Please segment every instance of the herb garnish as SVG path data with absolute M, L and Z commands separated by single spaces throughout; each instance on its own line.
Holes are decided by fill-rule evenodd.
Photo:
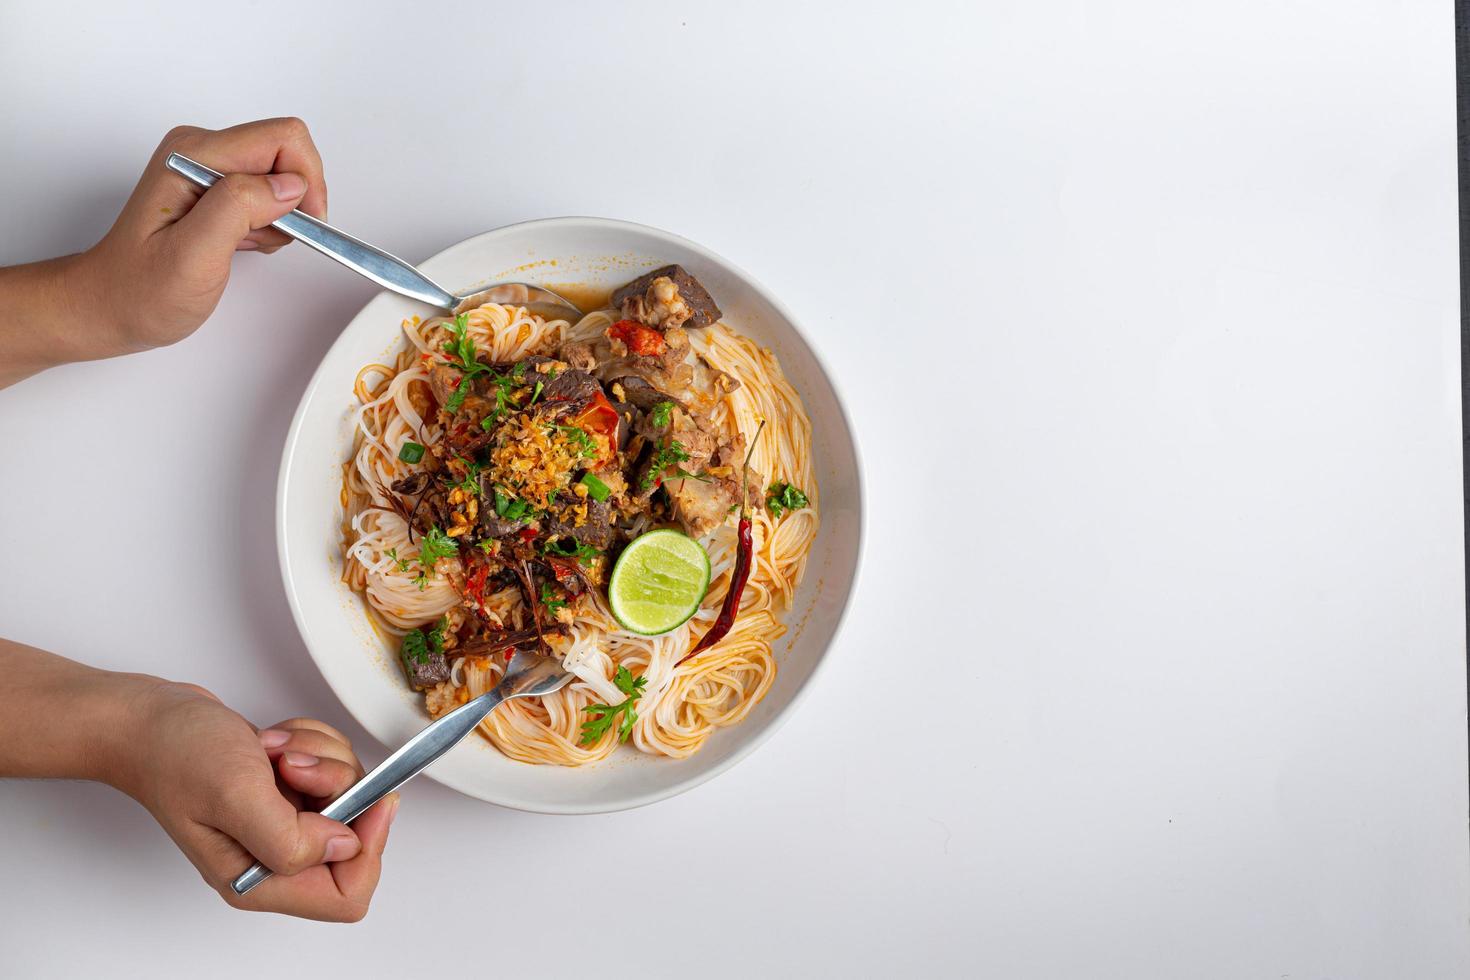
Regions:
M 422 665 L 427 663 L 430 655 L 442 653 L 444 648 L 444 634 L 448 627 L 448 619 L 445 615 L 427 635 L 421 628 L 412 630 L 405 634 L 401 646 L 401 655 L 405 661 Z
M 684 446 L 678 440 L 673 440 L 666 446 L 658 451 L 652 459 L 648 470 L 640 482 L 641 488 L 646 489 L 654 484 L 661 476 L 664 471 L 678 463 L 687 461 L 690 457 Z
M 651 414 L 651 419 L 653 426 L 661 428 L 670 424 L 672 410 L 674 406 L 671 401 L 660 401 L 654 405 Z
M 463 313 L 458 315 L 448 329 L 454 339 L 444 343 L 443 348 L 457 368 L 468 374 L 478 373 L 486 368 L 476 360 L 476 349 L 473 341 L 467 334 L 468 313 Z
M 492 492 L 496 515 L 508 521 L 516 522 L 529 517 L 532 508 L 530 504 L 524 500 L 503 493 L 497 486 Z
M 479 496 L 481 492 L 479 476 L 483 465 L 460 456 L 455 458 L 466 465 L 466 476 L 460 482 L 451 484 L 449 489 L 457 489 L 468 495 Z
M 610 496 L 612 491 L 605 483 L 592 473 L 588 472 L 583 475 L 580 483 L 587 488 L 588 494 L 593 500 L 601 502 L 605 500 Z
M 629 696 L 618 705 L 594 704 L 582 708 L 591 717 L 582 723 L 580 744 L 587 745 L 598 742 L 612 726 L 614 721 L 618 722 L 618 739 L 621 743 L 627 740 L 638 717 L 633 705 L 639 699 L 647 682 L 646 677 L 634 678 L 626 667 L 619 666 L 613 679 L 618 690 Z
M 541 589 L 540 596 L 540 600 L 549 615 L 555 616 L 558 611 L 567 605 L 567 601 L 557 599 L 551 590 L 550 583 L 543 583 Z
M 454 539 L 445 535 L 436 525 L 430 527 L 429 531 L 421 538 L 419 561 L 424 568 L 432 571 L 435 565 L 440 558 L 457 556 L 458 546 Z
M 548 428 L 548 433 L 563 432 L 577 446 L 580 453 L 583 457 L 592 457 L 597 456 L 598 448 L 596 441 L 581 427 L 573 425 L 562 425 L 553 423 Z
M 807 496 L 799 489 L 787 483 L 776 483 L 769 487 L 766 501 L 767 509 L 778 518 L 786 512 L 799 510 L 809 506 L 810 502 Z
M 425 451 L 425 446 L 407 440 L 400 449 L 398 456 L 399 460 L 412 464 L 417 463 L 421 461 Z
M 582 543 L 573 538 L 558 538 L 543 545 L 542 549 L 544 553 L 561 557 L 574 558 L 583 563 L 597 558 L 600 554 L 598 550 Z

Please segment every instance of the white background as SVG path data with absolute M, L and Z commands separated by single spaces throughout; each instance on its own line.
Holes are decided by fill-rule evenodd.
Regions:
M 104 231 L 160 135 L 178 121 L 217 126 L 275 113 L 305 117 L 326 159 L 334 222 L 411 258 L 516 219 L 565 214 L 621 216 L 680 232 L 745 265 L 797 311 L 845 389 L 869 467 L 871 542 L 849 630 L 816 691 L 773 741 L 727 775 L 678 799 L 624 815 L 562 819 L 498 810 L 421 779 L 407 790 L 373 912 L 361 926 L 332 927 L 227 910 L 137 806 L 99 785 L 0 784 L 0 972 L 10 976 L 526 975 L 1450 978 L 1470 970 L 1452 4 L 1436 3 L 1017 3 L 972 5 L 634 4 L 341 4 L 76 5 L 8 2 L 0 10 L 0 263 L 85 248 Z M 372 288 L 297 245 L 273 258 L 243 255 L 219 312 L 198 335 L 168 351 L 58 370 L 0 394 L 0 631 L 104 667 L 143 669 L 208 685 L 258 724 L 305 712 L 344 727 L 372 762 L 385 753 L 347 717 L 314 670 L 287 614 L 271 537 L 275 466 L 290 414 L 316 361 Z

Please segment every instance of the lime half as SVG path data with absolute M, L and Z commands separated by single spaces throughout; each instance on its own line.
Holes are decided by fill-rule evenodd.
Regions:
M 674 529 L 661 529 L 646 533 L 633 540 L 622 553 L 614 566 L 608 586 L 610 610 L 623 627 L 638 634 L 653 635 L 669 632 L 686 622 L 698 609 L 707 591 L 710 578 L 710 563 L 704 549 L 693 539 Z

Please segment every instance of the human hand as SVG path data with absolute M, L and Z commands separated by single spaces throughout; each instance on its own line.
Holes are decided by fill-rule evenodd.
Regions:
M 232 906 L 331 921 L 359 921 L 366 913 L 380 874 L 381 854 L 399 801 L 394 793 L 361 815 L 351 828 L 314 812 L 362 778 L 363 770 L 344 735 L 322 722 L 297 718 L 258 732 L 244 719 L 200 687 L 156 682 L 136 698 L 134 714 L 139 728 L 129 736 L 128 762 L 116 765 L 108 780 L 144 805 L 213 888 Z M 229 883 L 257 859 L 277 874 L 243 896 L 235 895 Z
M 160 144 L 113 227 L 96 246 L 77 257 L 72 282 L 90 298 L 89 329 L 108 328 L 117 354 L 172 344 L 193 332 L 212 313 L 228 281 L 232 256 L 238 250 L 276 251 L 291 239 L 268 225 L 295 208 L 325 218 L 327 195 L 320 157 L 304 122 L 293 117 L 257 121 L 217 131 L 184 126 L 171 130 Z M 180 152 L 226 175 L 206 192 L 164 167 L 169 152 Z

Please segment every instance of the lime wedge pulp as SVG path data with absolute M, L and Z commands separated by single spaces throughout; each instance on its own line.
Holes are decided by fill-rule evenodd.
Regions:
M 640 535 L 625 548 L 614 566 L 608 586 L 610 610 L 623 627 L 638 634 L 653 635 L 669 632 L 686 622 L 699 608 L 709 586 L 710 566 L 708 556 L 698 542 L 677 530 L 661 529 Z

